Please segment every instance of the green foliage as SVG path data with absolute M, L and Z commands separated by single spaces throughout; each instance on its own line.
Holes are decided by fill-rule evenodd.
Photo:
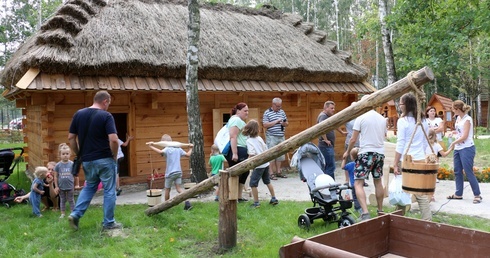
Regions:
M 5 46 L 2 53 L 0 61 L 0 67 L 3 67 L 18 47 L 20 43 L 24 42 L 27 38 L 31 36 L 34 32 L 40 20 L 43 22 L 55 11 L 62 2 L 61 0 L 34 1 L 30 0 L 12 0 L 5 4 L 4 9 L 6 14 L 1 16 L 0 35 L 0 43 Z M 43 4 L 42 5 L 41 19 L 39 19 L 39 3 Z

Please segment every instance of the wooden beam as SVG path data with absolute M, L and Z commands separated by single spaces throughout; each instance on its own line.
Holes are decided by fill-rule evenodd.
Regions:
M 311 127 L 268 150 L 259 155 L 253 157 L 237 164 L 227 169 L 231 176 L 237 176 L 247 171 L 287 153 L 320 136 L 343 125 L 349 121 L 361 115 L 390 100 L 395 99 L 412 90 L 412 83 L 419 91 L 422 85 L 434 79 L 433 73 L 427 66 L 415 72 L 412 72 L 404 78 L 378 91 L 371 94 L 366 98 L 348 107 L 322 122 Z M 160 204 L 150 208 L 144 212 L 148 215 L 155 214 L 166 210 L 214 186 L 214 184 L 210 184 L 208 179 L 196 185 L 195 187 L 181 193 L 175 197 Z M 246 95 L 243 100 L 246 102 Z

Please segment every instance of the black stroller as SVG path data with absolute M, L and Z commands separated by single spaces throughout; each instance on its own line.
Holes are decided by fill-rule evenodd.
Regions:
M 0 152 L 0 203 L 1 203 L 8 208 L 11 206 L 8 204 L 14 201 L 15 197 L 25 195 L 25 190 L 18 190 L 12 185 L 6 182 L 6 181 L 10 176 L 19 162 L 23 154 L 24 149 L 19 147 L 17 148 L 1 149 Z M 14 151 L 21 151 L 16 159 Z
M 342 196 L 342 191 L 351 188 L 336 182 L 329 176 L 323 173 L 322 169 L 325 165 L 325 160 L 318 147 L 312 143 L 307 143 L 299 148 L 295 154 L 296 164 L 301 180 L 307 183 L 310 191 L 310 195 L 313 203 L 313 207 L 305 209 L 305 214 L 301 214 L 298 219 L 298 226 L 303 228 L 308 229 L 315 219 L 322 218 L 326 223 L 337 222 L 339 228 L 345 227 L 355 223 L 354 219 L 347 210 L 352 207 L 352 200 L 344 200 Z

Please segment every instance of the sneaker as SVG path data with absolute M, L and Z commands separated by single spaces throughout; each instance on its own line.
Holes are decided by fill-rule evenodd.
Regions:
M 111 223 L 107 225 L 103 226 L 103 229 L 104 231 L 107 230 L 122 229 L 123 225 L 122 224 L 117 222 L 112 222 L 114 223 Z
M 241 197 L 243 198 L 239 198 L 238 201 L 240 203 L 244 202 L 248 202 L 249 200 L 245 198 Z
M 382 211 L 378 210 L 377 211 L 377 216 L 380 216 L 382 212 L 384 215 L 384 211 L 380 210 Z
M 260 207 L 260 203 L 258 202 L 253 202 L 255 203 L 251 204 L 251 208 L 259 208 Z
M 371 218 L 369 213 L 365 213 L 360 216 L 360 221 L 370 220 L 369 219 Z
M 122 190 L 123 189 L 119 188 L 116 190 L 116 196 L 119 196 L 121 194 Z
M 72 227 L 76 232 L 79 228 L 79 218 L 74 217 L 70 215 L 68 218 L 70 227 Z
M 276 198 L 272 198 L 269 203 L 269 204 L 274 205 L 274 206 L 278 204 L 279 202 Z
M 186 201 L 185 203 L 184 210 L 188 211 L 192 209 L 193 208 L 189 201 Z
M 215 202 L 219 202 L 219 198 L 216 197 L 214 200 Z
M 59 218 L 61 219 L 65 218 L 65 214 L 61 214 Z

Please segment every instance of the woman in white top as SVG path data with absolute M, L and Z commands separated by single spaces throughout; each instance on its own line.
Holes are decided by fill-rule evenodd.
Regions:
M 417 98 L 411 93 L 406 93 L 400 99 L 399 106 L 402 113 L 400 118 L 397 122 L 397 138 L 394 169 L 394 175 L 400 175 L 402 171 L 399 166 L 401 161 L 408 149 L 407 155 L 410 155 L 414 161 L 425 160 L 425 151 L 428 146 L 428 141 L 421 127 L 417 125 Z M 421 212 L 422 220 L 431 220 L 432 216 L 430 208 L 430 200 L 428 195 L 414 195 L 419 205 Z M 421 121 L 426 133 L 429 129 L 425 118 L 421 114 L 422 121 Z M 414 130 L 416 130 L 412 141 L 410 142 Z
M 436 108 L 432 106 L 428 106 L 426 109 L 426 120 L 428 124 L 429 128 L 434 130 L 436 134 L 438 144 L 439 143 L 445 150 L 445 146 L 442 140 L 444 132 L 444 121 L 439 117 L 437 117 L 437 112 Z
M 454 148 L 454 153 L 453 157 L 456 188 L 455 194 L 448 196 L 447 199 L 462 199 L 464 180 L 463 170 L 471 186 L 474 196 L 473 203 L 477 204 L 481 203 L 482 199 L 478 182 L 473 172 L 474 159 L 476 151 L 473 140 L 473 119 L 467 114 L 472 108 L 460 100 L 455 100 L 452 107 L 454 114 L 458 116 L 455 122 L 455 130 L 453 134 L 457 139 L 450 144 L 450 149 Z

